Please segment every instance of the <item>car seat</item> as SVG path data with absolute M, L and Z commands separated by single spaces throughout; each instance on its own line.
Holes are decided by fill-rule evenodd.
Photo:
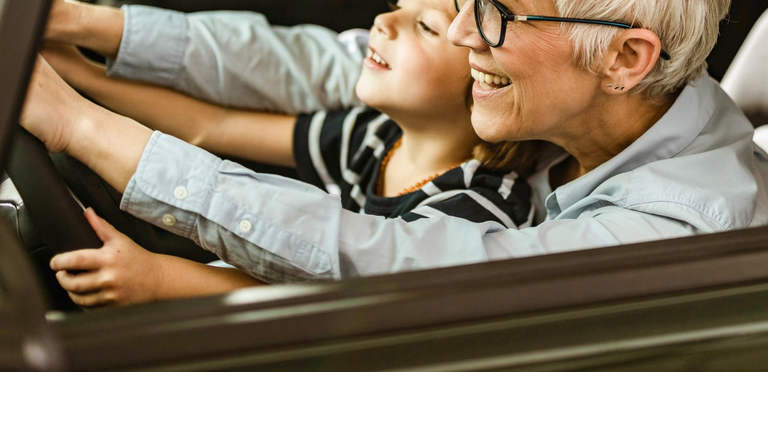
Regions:
M 768 11 L 765 11 L 754 25 L 722 79 L 721 86 L 744 112 L 756 128 L 755 137 L 755 142 L 768 152 Z

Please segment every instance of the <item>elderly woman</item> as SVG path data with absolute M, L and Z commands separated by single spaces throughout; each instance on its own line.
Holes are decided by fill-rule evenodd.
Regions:
M 194 240 L 255 277 L 272 282 L 367 275 L 614 245 L 735 229 L 764 224 L 768 218 L 766 183 L 768 159 L 752 142 L 753 127 L 705 71 L 705 58 L 716 41 L 719 21 L 726 15 L 730 0 L 458 0 L 455 5 L 460 11 L 448 34 L 454 43 L 471 48 L 469 63 L 474 77 L 472 122 L 481 138 L 490 141 L 521 141 L 519 155 L 537 154 L 537 171 L 529 180 L 535 191 L 538 225 L 524 230 L 506 230 L 497 223 L 478 223 L 434 214 L 411 223 L 343 211 L 337 198 L 292 180 L 256 174 L 178 140 L 92 105 L 68 88 L 43 60 L 38 64 L 21 123 L 45 142 L 51 152 L 63 151 L 83 161 L 124 194 L 121 208 L 146 220 Z M 186 193 L 173 194 L 182 185 Z
M 455 44 L 471 47 L 470 64 L 479 82 L 473 89 L 473 125 L 484 140 L 545 140 L 568 153 L 540 172 L 549 176 L 549 186 L 544 179 L 537 183 L 545 200 L 548 221 L 534 230 L 539 252 L 601 244 L 605 245 L 746 227 L 765 223 L 764 154 L 752 146 L 750 125 L 705 72 L 705 59 L 716 41 L 719 22 L 728 11 L 729 1 L 719 0 L 649 2 L 628 0 L 538 1 L 456 0 L 461 12 L 453 24 L 450 37 Z M 538 249 L 526 241 L 525 249 Z

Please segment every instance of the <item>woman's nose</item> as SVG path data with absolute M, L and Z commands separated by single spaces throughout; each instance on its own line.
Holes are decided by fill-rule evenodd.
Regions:
M 396 23 L 397 17 L 396 19 L 395 15 L 397 11 L 392 11 L 394 12 L 385 13 L 377 15 L 374 21 L 374 26 L 375 30 L 382 34 L 389 39 L 393 39 L 397 37 Z
M 468 47 L 475 51 L 488 49 L 488 45 L 484 43 L 478 32 L 474 15 L 474 1 L 471 0 L 464 2 L 459 13 L 449 27 L 447 35 L 450 42 L 454 45 Z

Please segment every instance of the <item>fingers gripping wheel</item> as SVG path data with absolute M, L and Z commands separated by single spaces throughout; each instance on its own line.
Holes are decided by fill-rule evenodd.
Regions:
M 91 228 L 84 216 L 82 208 L 73 199 L 66 185 L 58 174 L 43 144 L 28 132 L 19 127 L 14 134 L 7 171 L 24 202 L 25 212 L 35 229 L 35 234 L 48 246 L 30 251 L 40 273 L 47 282 L 46 286 L 50 307 L 61 310 L 75 310 L 79 309 L 60 286 L 48 264 L 51 257 L 55 254 L 83 248 L 100 248 L 102 243 Z
M 84 165 L 72 158 L 63 154 L 49 155 L 43 144 L 22 128 L 18 128 L 13 138 L 8 173 L 24 202 L 25 213 L 34 227 L 34 236 L 46 244 L 42 247 L 37 246 L 29 251 L 37 263 L 39 271 L 47 278 L 49 299 L 54 309 L 79 310 L 60 286 L 48 264 L 54 254 L 86 248 L 100 248 L 102 243 L 92 229 L 84 216 L 82 207 L 73 197 L 77 197 L 86 206 L 91 207 L 103 218 L 142 247 L 153 252 L 166 253 L 158 238 L 156 229 L 150 224 L 122 212 L 119 208 L 120 194 Z

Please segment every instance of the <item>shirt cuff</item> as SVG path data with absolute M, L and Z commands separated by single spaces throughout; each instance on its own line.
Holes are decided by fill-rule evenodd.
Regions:
M 178 235 L 194 239 L 194 227 L 198 214 L 208 199 L 209 182 L 221 160 L 215 156 L 175 138 L 156 131 L 151 137 L 143 153 L 136 171 L 126 187 L 121 204 L 121 209 Z
M 146 147 L 136 172 L 127 185 L 121 204 L 121 209 L 173 233 L 192 239 L 224 260 L 260 279 L 270 282 L 282 282 L 331 278 L 338 276 L 338 267 L 334 265 L 329 246 L 324 244 L 325 237 L 317 227 L 305 229 L 301 212 L 286 206 L 300 206 L 303 197 L 323 200 L 324 194 L 316 188 L 302 183 L 263 174 L 257 174 L 234 163 L 222 160 L 207 152 L 168 135 L 155 131 Z M 331 203 L 318 203 L 316 219 L 326 224 L 334 219 L 326 216 L 333 206 L 339 207 L 337 200 Z M 299 219 L 296 223 L 289 223 L 290 218 Z
M 138 5 L 124 5 L 124 28 L 120 48 L 115 60 L 107 60 L 107 75 L 144 81 L 166 86 L 170 86 L 176 81 L 182 67 L 183 59 L 188 42 L 188 25 L 185 13 Z

